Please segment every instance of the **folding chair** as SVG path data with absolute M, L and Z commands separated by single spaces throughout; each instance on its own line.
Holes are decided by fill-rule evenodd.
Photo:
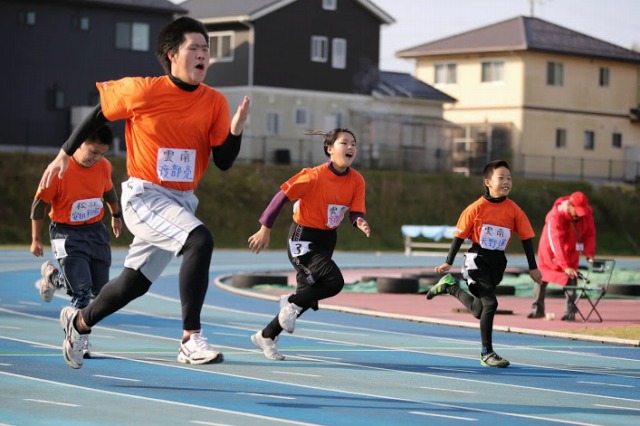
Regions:
M 565 286 L 563 289 L 566 297 L 569 297 L 572 290 L 575 290 L 575 295 L 574 304 L 576 311 L 582 319 L 582 322 L 587 322 L 594 312 L 597 316 L 600 322 L 604 321 L 596 308 L 601 299 L 606 295 L 615 265 L 615 260 L 609 259 L 594 259 L 592 263 L 588 267 L 588 271 L 586 276 L 579 272 L 578 277 L 578 284 L 573 286 Z M 590 309 L 586 316 L 583 313 L 578 306 L 578 302 L 584 299 L 588 304 L 585 309 Z

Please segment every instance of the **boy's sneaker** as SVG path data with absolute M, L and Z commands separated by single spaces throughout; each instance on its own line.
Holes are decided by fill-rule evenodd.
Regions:
M 60 314 L 60 325 L 65 336 L 62 348 L 63 355 L 67 364 L 74 369 L 78 369 L 82 367 L 83 363 L 83 350 L 89 334 L 80 334 L 75 328 L 73 323 L 79 311 L 76 307 L 68 306 L 63 308 Z
M 293 333 L 295 327 L 295 323 L 297 318 L 300 314 L 302 312 L 302 308 L 294 304 L 289 302 L 288 298 L 292 295 L 288 294 L 286 295 L 282 295 L 280 299 L 280 311 L 278 317 L 280 325 L 285 331 L 289 333 Z
M 448 287 L 455 285 L 457 285 L 457 281 L 453 277 L 451 274 L 447 274 L 439 280 L 437 284 L 436 284 L 428 291 L 426 296 L 427 300 L 430 300 L 434 297 L 441 294 L 448 294 Z
M 278 338 L 273 339 L 267 338 L 262 336 L 262 330 L 251 336 L 251 340 L 256 347 L 262 350 L 265 357 L 272 360 L 280 361 L 286 359 L 283 355 L 278 352 L 276 345 Z
M 87 338 L 84 343 L 82 350 L 84 359 L 90 359 L 92 358 L 91 349 L 91 345 L 88 339 L 89 338 Z
M 509 361 L 501 357 L 494 352 L 490 352 L 490 353 L 481 357 L 481 365 L 484 366 L 500 368 L 505 368 L 510 365 Z
M 58 273 L 58 270 L 51 261 L 45 261 L 41 266 L 41 274 L 42 278 L 39 281 L 39 294 L 42 300 L 46 302 L 50 302 L 53 298 L 55 292 L 58 288 L 55 282 L 55 277 Z
M 223 354 L 215 350 L 207 341 L 201 332 L 191 334 L 190 339 L 180 345 L 179 353 L 177 357 L 177 361 L 182 363 L 198 365 L 208 363 L 221 363 L 224 359 Z

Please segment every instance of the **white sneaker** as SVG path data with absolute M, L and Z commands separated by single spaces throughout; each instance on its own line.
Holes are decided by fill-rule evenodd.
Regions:
M 265 357 L 272 360 L 280 361 L 286 359 L 283 355 L 278 352 L 276 345 L 278 338 L 273 339 L 267 338 L 262 336 L 262 332 L 260 329 L 257 333 L 251 336 L 251 340 L 257 348 L 261 349 Z
M 83 355 L 83 359 L 90 359 L 92 358 L 91 349 L 91 345 L 88 338 L 84 341 L 84 344 L 82 350 Z
M 280 310 L 278 318 L 280 325 L 285 331 L 289 333 L 293 333 L 295 327 L 295 323 L 297 318 L 300 314 L 302 312 L 302 308 L 292 303 L 288 302 L 288 298 L 292 295 L 288 294 L 286 295 L 282 295 L 280 299 Z
M 58 275 L 58 270 L 51 261 L 45 261 L 41 266 L 41 273 L 42 279 L 36 285 L 39 289 L 39 294 L 42 300 L 46 302 L 50 302 L 53 298 L 55 292 L 58 288 L 54 281 L 55 275 Z
M 200 365 L 198 364 L 213 363 L 220 363 L 224 359 L 223 354 L 217 351 L 208 343 L 206 338 L 205 338 L 201 332 L 192 334 L 187 342 L 181 343 L 179 353 L 177 357 L 177 361 L 182 363 Z
M 76 307 L 68 306 L 63 308 L 60 314 L 60 325 L 65 335 L 65 337 L 62 348 L 63 355 L 67 364 L 74 369 L 78 369 L 82 367 L 83 363 L 83 349 L 88 338 L 88 334 L 80 334 L 73 325 L 73 321 L 79 311 Z

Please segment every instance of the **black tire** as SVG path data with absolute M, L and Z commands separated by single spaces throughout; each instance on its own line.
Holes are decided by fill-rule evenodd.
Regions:
M 256 285 L 262 284 L 283 285 L 288 285 L 288 280 L 287 276 L 271 275 L 245 274 L 234 274 L 231 281 L 233 287 L 240 288 L 250 288 Z
M 409 293 L 413 294 L 418 293 L 419 287 L 419 283 L 418 279 L 412 278 L 404 278 L 382 277 L 378 277 L 376 281 L 378 293 L 388 293 L 405 294 Z
M 516 290 L 515 286 L 507 285 L 498 285 L 496 288 L 496 295 L 507 295 L 511 296 L 515 295 L 516 291 Z
M 640 284 L 610 284 L 607 290 L 607 294 L 611 295 L 630 296 L 640 296 Z

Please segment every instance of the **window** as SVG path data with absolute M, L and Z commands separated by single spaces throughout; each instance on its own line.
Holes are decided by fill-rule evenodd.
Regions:
M 118 22 L 116 25 L 116 48 L 137 51 L 149 51 L 149 24 L 143 23 L 132 23 Z
M 311 60 L 315 62 L 327 62 L 328 58 L 328 41 L 327 37 L 321 36 L 312 36 L 311 41 Z
M 556 128 L 555 147 L 558 149 L 562 149 L 566 148 L 567 144 L 567 133 L 566 129 L 564 129 L 558 128 L 557 130 Z
M 310 122 L 309 117 L 309 109 L 305 107 L 301 108 L 296 108 L 294 111 L 294 123 L 296 127 L 308 127 Z
M 547 85 L 552 86 L 563 86 L 563 64 L 556 62 L 547 62 Z
M 585 131 L 584 134 L 584 149 L 587 150 L 593 151 L 595 147 L 595 135 L 593 131 Z
M 337 8 L 337 0 L 322 0 L 322 8 L 325 10 L 336 10 Z
M 53 110 L 60 110 L 64 109 L 65 105 L 65 93 L 59 88 L 57 84 L 54 84 L 51 88 L 47 89 L 46 96 L 46 100 L 47 108 Z
M 334 38 L 332 41 L 332 67 L 339 69 L 346 69 L 346 60 L 347 40 L 340 38 Z
M 89 31 L 90 29 L 90 21 L 89 17 L 85 16 L 77 16 L 72 18 L 72 21 L 73 29 L 81 31 Z
M 456 84 L 456 64 L 452 63 L 446 64 L 435 64 L 435 76 L 434 80 L 436 84 Z
M 275 112 L 267 112 L 266 117 L 266 135 L 269 136 L 276 135 L 280 133 L 280 117 L 279 113 Z
M 19 24 L 26 26 L 35 26 L 36 24 L 36 12 L 34 11 L 20 11 L 18 17 Z
M 610 76 L 610 72 L 608 67 L 600 67 L 599 72 L 599 86 L 602 87 L 608 87 L 609 85 Z
M 612 147 L 615 148 L 620 149 L 622 146 L 622 134 L 620 133 L 613 133 L 612 136 Z
M 234 60 L 234 52 L 233 48 L 234 42 L 234 32 L 219 32 L 210 34 L 210 62 L 229 62 Z
M 486 83 L 487 82 L 504 82 L 504 61 L 491 61 L 489 62 L 482 62 L 482 70 L 481 81 Z

